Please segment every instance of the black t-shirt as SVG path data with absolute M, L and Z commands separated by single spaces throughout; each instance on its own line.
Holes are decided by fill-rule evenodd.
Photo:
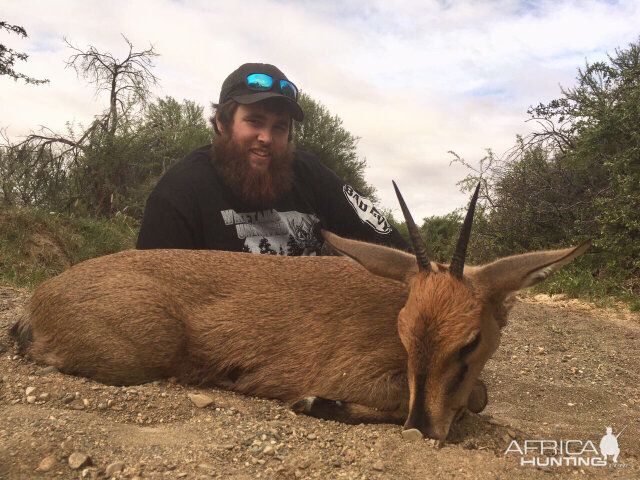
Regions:
M 319 255 L 322 241 L 314 227 L 319 223 L 323 228 L 339 235 L 408 250 L 406 242 L 369 200 L 364 198 L 311 155 L 301 151 L 295 151 L 293 165 L 294 177 L 291 191 L 279 199 L 271 209 L 257 211 L 243 203 L 219 178 L 212 162 L 211 145 L 197 149 L 171 168 L 158 183 L 148 199 L 137 243 L 137 249 L 169 248 L 188 249 L 208 249 L 284 255 Z

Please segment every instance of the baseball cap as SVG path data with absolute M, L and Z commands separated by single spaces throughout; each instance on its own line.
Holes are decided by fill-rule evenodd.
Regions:
M 280 97 L 287 103 L 294 119 L 301 122 L 305 116 L 297 101 L 297 95 L 292 95 L 289 90 L 285 96 L 280 85 L 282 80 L 288 84 L 292 85 L 283 72 L 273 65 L 262 63 L 245 63 L 229 75 L 223 83 L 220 94 L 219 103 L 221 104 L 231 99 L 241 104 L 252 104 L 269 98 Z M 273 86 L 267 91 L 259 91 L 249 88 L 247 77 L 254 74 L 264 74 L 273 78 Z

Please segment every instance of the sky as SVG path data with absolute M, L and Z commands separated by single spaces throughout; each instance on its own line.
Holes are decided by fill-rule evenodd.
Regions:
M 91 45 L 122 59 L 127 54 L 126 36 L 139 51 L 153 45 L 158 54 L 153 72 L 160 78 L 153 95 L 193 100 L 204 106 L 207 117 L 226 76 L 244 62 L 274 63 L 302 90 L 342 119 L 344 128 L 359 138 L 358 154 L 367 160 L 366 180 L 377 188 L 380 207 L 392 209 L 397 219 L 401 217 L 390 180 L 396 180 L 415 219 L 444 214 L 466 205 L 470 194 L 461 192 L 457 183 L 469 173 L 463 165 L 451 164 L 453 151 L 475 166 L 490 147 L 498 156 L 514 145 L 517 134 L 525 135 L 534 129 L 526 114 L 528 107 L 560 97 L 560 88 L 573 86 L 579 68 L 640 40 L 640 2 L 636 0 L 605 1 L 465 0 L 326 1 L 262 0 L 253 1 L 183 0 L 151 0 L 69 1 L 1 0 L 0 20 L 26 28 L 28 39 L 0 32 L 0 43 L 29 55 L 28 62 L 18 62 L 15 69 L 33 77 L 51 79 L 48 85 L 32 86 L 0 76 L 0 125 L 14 140 L 44 125 L 64 134 L 67 121 L 86 125 L 107 106 L 107 97 L 95 94 L 92 86 L 64 65 L 71 53 L 64 39 L 81 48 Z

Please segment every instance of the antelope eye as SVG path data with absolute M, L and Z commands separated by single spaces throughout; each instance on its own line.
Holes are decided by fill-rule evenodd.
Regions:
M 473 352 L 478 346 L 481 340 L 481 334 L 482 333 L 478 332 L 472 341 L 467 344 L 460 349 L 459 354 L 459 358 L 462 360 Z

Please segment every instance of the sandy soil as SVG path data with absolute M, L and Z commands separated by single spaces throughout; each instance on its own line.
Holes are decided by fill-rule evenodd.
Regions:
M 399 425 L 346 425 L 295 415 L 279 401 L 247 397 L 224 391 L 183 386 L 164 381 L 133 387 L 112 387 L 52 371 L 18 356 L 7 332 L 29 296 L 27 291 L 4 287 L 0 289 L 0 479 L 63 478 L 213 478 L 251 479 L 255 478 L 388 479 L 469 478 L 482 479 L 611 477 L 618 478 L 640 478 L 640 361 L 638 343 L 640 339 L 640 315 L 601 310 L 579 302 L 541 296 L 521 298 L 514 307 L 500 348 L 482 374 L 489 390 L 489 406 L 479 415 L 469 414 L 453 430 L 445 447 L 438 450 L 430 440 L 403 441 Z M 526 440 L 575 441 L 568 449 L 574 453 L 588 447 L 582 455 L 556 455 L 584 462 L 577 466 L 523 466 L 517 448 L 524 449 Z M 587 440 L 597 449 L 608 425 L 615 433 L 628 426 L 618 439 L 620 453 L 616 466 L 608 456 L 607 466 L 583 465 L 594 457 Z M 191 399 L 192 394 L 207 394 L 214 402 L 199 409 Z M 529 451 L 524 461 L 539 457 L 539 451 Z

